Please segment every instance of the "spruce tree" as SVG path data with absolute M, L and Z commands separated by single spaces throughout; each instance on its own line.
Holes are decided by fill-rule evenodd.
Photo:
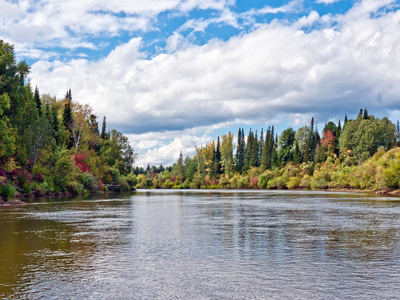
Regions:
M 64 108 L 63 115 L 63 123 L 65 127 L 69 132 L 69 137 L 68 148 L 72 148 L 74 144 L 73 134 L 72 132 L 73 128 L 73 124 L 74 120 L 73 119 L 73 115 L 71 105 L 71 100 L 68 96 L 67 99 L 67 101 Z
M 264 145 L 265 141 L 264 140 L 264 136 L 263 129 L 262 127 L 261 131 L 259 143 L 259 166 L 261 166 L 261 158 Z
M 215 155 L 216 169 L 216 173 L 219 174 L 217 175 L 222 174 L 221 156 L 220 143 L 220 137 L 218 136 Z
M 236 170 L 241 173 L 244 167 L 245 155 L 245 144 L 244 129 L 239 128 L 238 134 L 238 138 L 236 156 Z
M 298 164 L 302 162 L 301 159 L 302 161 L 302 156 L 298 142 L 299 141 L 295 141 L 295 147 L 293 155 L 293 164 Z
M 247 170 L 251 168 L 252 160 L 253 148 L 254 140 L 254 136 L 252 130 L 250 129 L 247 139 L 247 141 L 245 149 L 244 165 L 244 169 Z
M 40 98 L 39 91 L 37 87 L 38 86 L 36 86 L 34 94 L 34 100 L 36 104 L 37 109 L 39 114 L 39 118 L 42 114 L 41 100 Z
M 363 115 L 363 119 L 366 120 L 369 118 L 368 115 L 367 109 L 365 107 Z
M 101 133 L 101 137 L 104 141 L 106 138 L 106 118 L 104 115 L 103 120 Z

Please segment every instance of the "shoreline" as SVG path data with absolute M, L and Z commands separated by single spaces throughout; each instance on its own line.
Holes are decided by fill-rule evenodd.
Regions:
M 0 207 L 20 207 L 29 204 L 29 202 L 23 200 L 28 198 L 35 200 L 35 199 L 54 198 L 72 198 L 75 196 L 79 196 L 71 193 L 51 193 L 51 194 L 39 196 L 29 196 L 20 194 L 11 199 L 6 202 L 0 195 Z M 359 193 L 366 193 L 380 195 L 386 195 L 396 197 L 400 197 L 400 190 L 392 189 L 386 189 L 374 191 L 375 190 L 351 189 L 347 188 L 333 189 L 307 189 L 297 188 L 290 191 L 307 191 L 336 192 Z M 120 192 L 114 191 L 109 191 L 107 192 L 98 192 L 90 195 L 96 195 L 112 193 L 113 194 L 117 194 Z M 267 189 L 228 189 L 231 190 L 269 190 Z M 278 189 L 283 191 L 286 190 L 291 190 L 289 189 Z M 130 190 L 133 192 L 138 191 L 135 189 Z M 221 189 L 224 190 L 229 190 L 227 189 Z M 184 189 L 187 190 L 191 189 Z
M 79 194 L 77 195 L 70 192 L 53 192 L 46 194 L 34 195 L 37 193 L 32 193 L 31 195 L 23 194 L 17 194 L 12 198 L 8 200 L 1 196 L 0 197 L 0 207 L 14 207 L 23 206 L 35 202 L 35 200 L 50 198 L 57 199 L 73 198 L 77 196 L 83 196 L 83 194 Z M 121 191 L 110 190 L 106 191 L 98 191 L 94 193 L 90 193 L 87 195 L 91 196 L 107 194 L 116 194 L 124 192 L 128 192 L 130 191 Z M 32 202 L 24 201 L 26 199 L 32 200 Z M 136 190 L 134 187 L 131 192 L 135 192 Z

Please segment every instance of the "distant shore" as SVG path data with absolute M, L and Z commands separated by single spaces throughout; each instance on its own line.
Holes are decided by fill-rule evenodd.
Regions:
M 359 193 L 367 193 L 381 195 L 386 195 L 400 197 L 400 190 L 392 189 L 373 190 L 353 189 L 346 188 L 334 189 L 304 189 L 298 188 L 296 189 L 235 189 L 228 189 L 233 191 L 250 190 L 255 190 L 253 191 L 262 190 L 270 190 L 293 191 L 311 191 L 334 192 Z M 75 196 L 71 193 L 53 193 L 46 195 L 36 196 L 16 195 L 14 198 L 7 201 L 0 197 L 0 207 L 18 207 L 23 206 L 29 204 L 29 202 L 23 200 L 26 199 L 30 199 L 53 198 L 71 198 Z M 189 191 L 192 189 L 179 189 Z M 104 192 L 96 194 L 106 194 Z M 117 192 L 107 192 L 110 193 L 119 193 Z M 135 188 L 131 191 L 137 191 Z M 223 190 L 229 190 L 227 189 L 220 189 Z

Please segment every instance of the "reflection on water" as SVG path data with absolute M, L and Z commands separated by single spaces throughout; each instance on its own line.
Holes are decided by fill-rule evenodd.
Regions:
M 285 191 L 140 191 L 134 194 L 105 199 L 55 201 L 28 205 L 24 207 L 0 209 L 0 298 L 11 299 L 257 299 L 351 298 L 397 298 L 400 292 L 400 199 L 358 194 Z

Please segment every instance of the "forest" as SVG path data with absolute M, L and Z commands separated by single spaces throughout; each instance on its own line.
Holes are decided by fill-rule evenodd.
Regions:
M 48 195 L 61 195 L 88 194 L 112 189 L 118 191 L 129 190 L 133 189 L 133 178 L 132 168 L 136 155 L 129 143 L 127 137 L 115 130 L 106 130 L 106 117 L 103 118 L 101 130 L 96 116 L 89 105 L 83 105 L 73 101 L 71 90 L 67 91 L 65 97 L 59 100 L 47 94 L 40 95 L 38 87 L 33 88 L 27 78 L 30 68 L 25 62 L 16 62 L 13 46 L 0 40 L 0 197 L 6 200 L 19 195 L 37 197 Z
M 272 125 L 265 130 L 244 132 L 240 127 L 236 137 L 230 132 L 207 144 L 197 148 L 194 156 L 184 158 L 181 152 L 176 163 L 168 167 L 148 165 L 146 169 L 133 166 L 137 155 L 129 144 L 128 138 L 116 130 L 107 130 L 106 117 L 103 117 L 100 131 L 98 118 L 89 105 L 83 105 L 73 101 L 71 89 L 67 90 L 63 100 L 47 94 L 40 95 L 38 87 L 33 88 L 27 78 L 30 68 L 26 63 L 16 61 L 13 46 L 0 40 L 0 202 L 18 196 L 32 197 L 97 193 L 108 191 L 127 191 L 135 188 L 192 189 L 358 189 L 376 191 L 395 191 L 400 188 L 400 138 L 399 121 L 395 125 L 387 117 L 379 118 L 369 114 L 367 109 L 360 109 L 354 119 L 349 119 L 345 114 L 343 124 L 330 121 L 319 132 L 313 117 L 309 124 L 295 130 L 289 127 L 278 135 Z
M 361 109 L 355 119 L 348 119 L 347 115 L 344 116 L 343 128 L 340 121 L 336 124 L 331 121 L 325 124 L 320 134 L 314 123 L 313 117 L 309 125 L 301 126 L 297 131 L 292 128 L 287 128 L 278 136 L 274 131 L 274 126 L 269 126 L 265 132 L 261 129 L 260 135 L 250 129 L 246 137 L 244 129 L 239 129 L 236 138 L 231 132 L 204 146 L 196 148 L 196 156 L 183 158 L 182 152 L 177 162 L 170 167 L 149 167 L 145 170 L 136 167 L 133 171 L 136 176 L 136 188 L 217 189 L 351 189 L 390 192 L 396 191 L 400 186 L 400 148 L 398 148 L 400 135 L 399 122 L 395 125 L 386 117 L 381 119 L 369 114 L 367 109 Z

